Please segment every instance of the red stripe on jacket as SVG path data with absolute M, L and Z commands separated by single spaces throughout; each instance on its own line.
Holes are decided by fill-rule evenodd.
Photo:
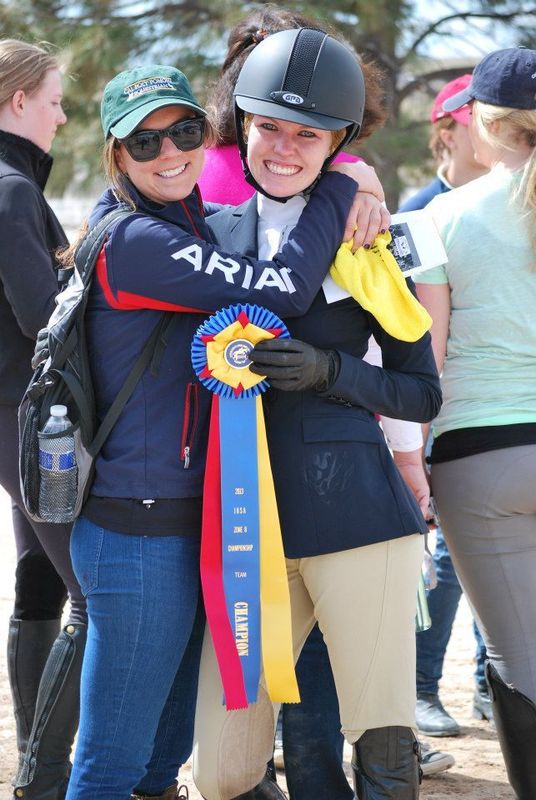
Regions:
M 179 305 L 162 301 L 146 296 L 120 290 L 114 295 L 108 279 L 106 256 L 104 245 L 97 259 L 97 278 L 103 292 L 106 301 L 110 307 L 120 310 L 125 310 L 148 309 L 189 313 L 197 313 L 210 314 L 211 312 L 204 309 L 201 309 Z

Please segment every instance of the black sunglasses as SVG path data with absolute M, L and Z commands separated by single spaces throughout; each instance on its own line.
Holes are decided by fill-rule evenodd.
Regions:
M 176 147 L 182 151 L 190 151 L 199 147 L 204 140 L 205 128 L 205 117 L 193 117 L 176 123 L 165 129 L 140 130 L 121 140 L 133 160 L 140 162 L 153 160 L 159 155 L 164 138 L 169 137 Z

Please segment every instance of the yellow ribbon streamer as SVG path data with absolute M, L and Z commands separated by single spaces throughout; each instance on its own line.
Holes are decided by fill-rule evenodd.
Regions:
M 416 342 L 432 326 L 432 319 L 407 286 L 404 276 L 394 257 L 387 247 L 391 240 L 391 235 L 388 230 L 385 234 L 379 234 L 370 249 L 360 248 L 352 255 L 351 248 L 351 240 L 342 244 L 330 269 L 330 275 L 339 286 L 349 292 L 354 299 L 366 310 L 372 313 L 384 330 L 393 337 L 406 342 Z
M 257 429 L 257 446 L 259 494 L 260 545 L 261 642 L 262 646 L 263 668 L 268 693 L 272 702 L 301 702 L 294 669 L 294 663 L 289 588 L 277 506 L 268 449 L 264 416 L 261 396 L 256 396 Z

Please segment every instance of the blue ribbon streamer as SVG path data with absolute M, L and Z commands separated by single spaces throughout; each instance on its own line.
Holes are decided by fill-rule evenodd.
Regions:
M 220 402 L 221 488 L 222 510 L 222 544 L 223 576 L 227 608 L 242 666 L 248 702 L 256 702 L 261 668 L 260 615 L 259 517 L 256 407 L 255 398 L 245 399 L 241 402 L 221 397 Z

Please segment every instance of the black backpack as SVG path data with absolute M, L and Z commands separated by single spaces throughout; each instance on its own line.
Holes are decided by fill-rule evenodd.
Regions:
M 48 357 L 37 366 L 19 408 L 19 465 L 21 489 L 24 505 L 31 518 L 37 521 L 44 521 L 39 515 L 39 491 L 40 485 L 38 433 L 49 418 L 51 405 L 62 404 L 67 406 L 68 414 L 75 442 L 75 456 L 77 468 L 76 495 L 72 504 L 74 511 L 62 518 L 61 522 L 72 522 L 79 514 L 87 496 L 91 483 L 94 461 L 147 366 L 151 363 L 151 372 L 156 375 L 162 353 L 167 343 L 167 335 L 177 315 L 170 312 L 164 313 L 146 342 L 137 360 L 102 422 L 98 426 L 92 378 L 89 365 L 84 319 L 94 267 L 109 230 L 114 223 L 132 213 L 125 205 L 107 214 L 87 234 L 77 248 L 74 265 L 64 289 L 57 296 L 55 309 L 46 328 L 46 335 L 40 332 L 39 339 L 48 352 Z

